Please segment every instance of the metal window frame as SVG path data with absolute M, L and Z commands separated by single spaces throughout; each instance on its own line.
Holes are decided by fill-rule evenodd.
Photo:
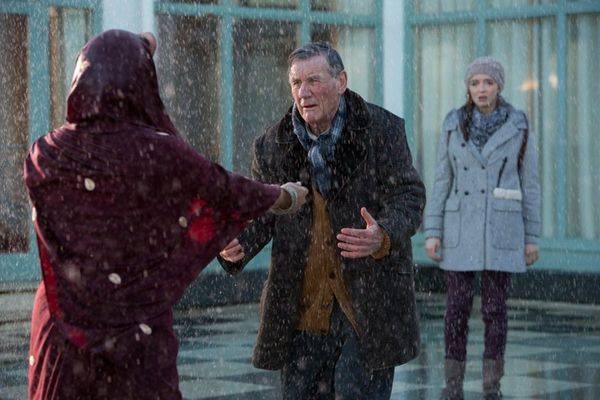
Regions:
M 27 67 L 28 73 L 28 134 L 30 143 L 47 132 L 50 128 L 50 89 L 48 52 L 49 32 L 48 28 L 49 16 L 49 7 L 64 7 L 90 10 L 92 17 L 92 33 L 100 32 L 102 25 L 102 0 L 27 0 L 21 1 L 11 0 L 0 2 L 0 13 L 22 15 L 27 17 L 28 54 L 29 54 Z M 30 281 L 40 278 L 37 244 L 32 224 L 31 224 L 29 253 L 0 253 L 0 283 L 7 282 Z
M 294 22 L 300 24 L 300 40 L 303 44 L 310 40 L 311 24 L 326 24 L 342 26 L 363 27 L 373 28 L 375 32 L 375 96 L 375 103 L 383 104 L 383 25 L 382 21 L 383 5 L 382 0 L 375 0 L 375 9 L 372 15 L 359 15 L 330 12 L 310 11 L 310 0 L 299 0 L 298 9 L 255 8 L 245 7 L 236 5 L 233 0 L 221 0 L 219 4 L 208 4 L 165 2 L 155 1 L 155 15 L 199 16 L 212 15 L 221 18 L 220 30 L 221 44 L 221 90 L 222 94 L 220 104 L 223 131 L 222 132 L 220 161 L 226 168 L 233 169 L 234 147 L 233 116 L 233 79 L 234 75 L 233 66 L 233 25 L 235 19 L 249 19 L 254 20 Z
M 470 11 L 445 12 L 429 14 L 415 14 L 415 5 L 418 0 L 410 0 L 406 2 L 405 17 L 405 52 L 412 58 L 415 48 L 415 28 L 432 25 L 448 25 L 466 23 L 474 23 L 477 28 L 476 50 L 478 55 L 485 55 L 487 46 L 487 28 L 490 23 L 508 20 L 524 20 L 533 18 L 554 17 L 556 22 L 557 64 L 558 85 L 557 89 L 558 107 L 557 123 L 558 127 L 555 157 L 557 170 L 566 172 L 568 159 L 567 146 L 568 135 L 567 116 L 567 81 L 568 29 L 569 17 L 573 16 L 600 12 L 600 2 L 559 0 L 553 4 L 510 7 L 495 9 L 488 6 L 487 0 L 478 0 L 475 9 Z M 565 211 L 568 203 L 567 174 L 558 174 L 555 178 L 556 205 L 555 209 L 556 233 L 554 237 L 540 239 L 541 258 L 536 266 L 546 269 L 585 272 L 598 272 L 597 266 L 600 255 L 600 240 L 590 240 L 567 237 L 567 223 Z M 414 149 L 415 138 L 413 119 L 414 105 L 412 100 L 415 93 L 413 78 L 412 63 L 405 63 L 404 72 L 406 87 L 404 98 L 407 118 L 406 123 L 410 146 Z M 431 264 L 423 249 L 424 237 L 419 233 L 415 238 L 415 260 L 424 264 Z

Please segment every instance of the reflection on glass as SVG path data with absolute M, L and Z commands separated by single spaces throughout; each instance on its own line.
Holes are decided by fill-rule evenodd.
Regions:
M 554 18 L 537 19 L 533 18 L 525 20 L 496 22 L 489 25 L 488 42 L 489 52 L 502 63 L 506 71 L 505 86 L 502 94 L 514 106 L 527 112 L 532 130 L 537 134 L 540 178 L 542 193 L 542 236 L 556 236 L 556 194 L 555 190 L 557 177 L 566 171 L 557 171 L 556 156 L 558 117 L 556 33 L 556 24 Z
M 219 161 L 219 152 L 221 125 L 220 102 L 221 94 L 220 85 L 221 77 L 219 27 L 219 18 L 212 16 L 197 17 L 160 15 L 157 20 L 158 34 L 157 67 L 162 96 L 168 112 L 179 130 L 195 148 L 213 161 Z
M 466 88 L 463 79 L 465 68 L 474 59 L 475 51 L 473 38 L 475 34 L 475 26 L 471 24 L 431 26 L 416 29 L 415 53 L 413 60 L 414 80 L 413 117 L 414 134 L 416 147 L 415 158 L 415 163 L 420 171 L 427 187 L 432 187 L 434 180 L 436 158 L 435 154 L 442 124 L 445 116 L 451 109 L 460 107 L 465 101 Z
M 311 0 L 311 10 L 325 12 L 334 12 L 346 14 L 365 15 L 370 15 L 374 14 L 376 0 L 339 0 L 335 1 L 327 0 Z
M 598 139 L 598 128 L 600 124 L 600 114 L 597 110 L 600 99 L 598 80 L 600 72 L 600 14 L 589 14 L 569 18 L 568 42 L 567 103 L 568 179 L 569 185 L 567 191 L 568 195 L 567 233 L 571 237 L 580 237 L 586 239 L 600 239 L 600 208 L 597 204 L 600 197 L 600 156 L 600 143 Z
M 28 147 L 28 98 L 27 94 L 28 86 L 27 66 L 28 60 L 27 37 L 27 20 L 26 16 L 0 14 L 0 73 L 0 207 L 0 253 L 27 252 L 29 247 L 28 232 L 28 221 L 29 209 L 22 180 L 22 170 L 23 160 Z
M 261 8 L 273 8 L 290 9 L 294 9 L 298 7 L 298 0 L 235 0 L 235 3 L 240 6 L 246 7 Z
M 358 93 L 367 101 L 373 101 L 375 96 L 375 55 L 374 51 L 375 35 L 373 28 L 355 28 L 348 26 L 318 25 L 313 25 L 311 39 L 314 41 L 326 41 L 331 43 L 337 50 L 342 58 L 348 77 L 348 87 L 352 90 Z
M 252 141 L 267 128 L 280 119 L 292 104 L 291 94 L 287 76 L 287 57 L 297 46 L 298 29 L 295 24 L 284 22 L 241 20 L 234 25 L 234 146 L 235 150 L 234 169 L 241 173 L 248 174 L 252 155 Z
M 65 109 L 66 99 L 70 88 L 72 76 L 78 52 L 91 36 L 90 14 L 88 10 L 49 7 L 49 56 L 50 78 L 50 94 L 51 98 L 50 107 L 50 117 L 51 127 L 55 128 L 63 124 L 65 117 Z

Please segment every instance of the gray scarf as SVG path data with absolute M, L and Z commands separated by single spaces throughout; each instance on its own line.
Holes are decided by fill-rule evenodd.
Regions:
M 294 132 L 297 137 L 304 148 L 308 153 L 308 157 L 312 167 L 312 177 L 316 187 L 320 194 L 326 199 L 329 197 L 331 188 L 331 166 L 335 158 L 335 150 L 336 144 L 341 136 L 343 128 L 345 124 L 347 109 L 344 97 L 341 97 L 339 107 L 331 125 L 329 132 L 320 135 L 314 140 L 309 134 L 294 103 L 292 113 L 292 120 Z
M 497 131 L 507 120 L 512 107 L 499 96 L 497 108 L 488 115 L 486 115 L 480 112 L 476 106 L 473 110 L 469 128 L 470 138 L 477 149 L 481 152 L 483 148 L 493 133 Z

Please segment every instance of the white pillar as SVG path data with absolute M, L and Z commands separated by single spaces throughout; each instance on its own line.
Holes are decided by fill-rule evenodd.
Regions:
M 122 29 L 134 32 L 140 32 L 149 31 L 155 33 L 154 14 L 154 0 L 130 0 L 126 1 L 120 0 L 103 0 L 103 30 L 112 29 Z
M 408 118 L 404 114 L 404 63 L 408 60 L 405 60 L 404 47 L 404 31 L 405 27 L 404 12 L 405 2 L 396 0 L 383 0 L 383 63 L 384 85 L 383 91 L 384 97 L 384 107 L 395 114 L 405 118 Z

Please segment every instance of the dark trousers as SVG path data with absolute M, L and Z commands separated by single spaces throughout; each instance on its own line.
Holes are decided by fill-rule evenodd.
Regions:
M 328 334 L 321 334 L 302 331 L 296 331 L 292 342 L 290 362 L 285 365 L 281 372 L 282 388 L 282 399 L 287 400 L 340 400 L 344 399 L 361 400 L 388 400 L 391 394 L 394 372 L 394 367 L 385 370 L 371 371 L 366 368 L 354 330 L 337 304 L 334 308 L 331 320 L 331 328 Z
M 445 271 L 445 278 L 447 289 L 447 302 L 444 320 L 445 324 L 445 358 L 465 362 L 467 350 L 468 324 L 473 302 L 475 272 L 463 272 Z M 483 357 L 489 359 L 502 359 L 505 351 L 507 336 L 507 308 L 506 303 L 508 290 L 510 283 L 510 274 L 505 272 L 491 271 L 486 270 L 481 272 L 481 308 L 485 329 Z

